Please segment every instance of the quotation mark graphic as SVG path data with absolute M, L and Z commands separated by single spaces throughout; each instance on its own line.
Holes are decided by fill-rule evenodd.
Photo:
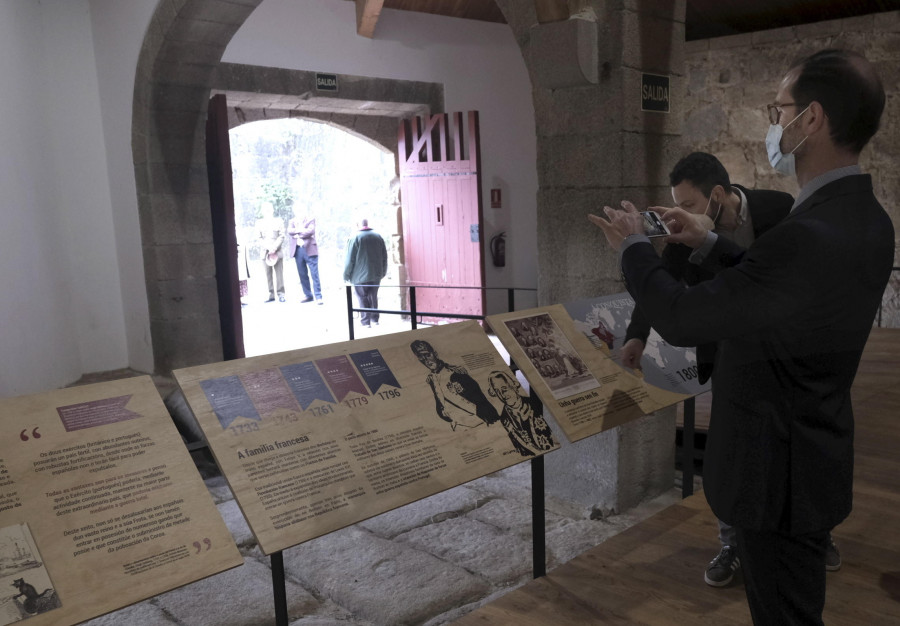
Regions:
M 202 548 L 201 544 L 198 540 L 192 544 L 196 549 L 198 554 L 201 552 Z M 208 538 L 204 538 L 202 543 L 206 545 L 207 552 L 211 547 L 211 540 Z
M 28 429 L 23 429 L 20 434 L 20 439 L 23 441 L 27 441 L 31 438 L 27 435 Z M 35 427 L 32 432 L 31 437 L 37 439 L 41 437 L 41 435 L 38 431 L 39 427 Z

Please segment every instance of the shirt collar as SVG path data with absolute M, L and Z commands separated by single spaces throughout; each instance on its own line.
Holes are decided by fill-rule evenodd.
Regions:
M 807 183 L 800 191 L 792 207 L 791 211 L 797 208 L 817 191 L 824 186 L 841 178 L 853 175 L 858 175 L 862 173 L 860 166 L 855 164 L 828 171 L 816 177 Z

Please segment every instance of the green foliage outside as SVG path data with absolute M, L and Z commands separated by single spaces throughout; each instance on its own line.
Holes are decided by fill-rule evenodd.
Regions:
M 256 214 L 243 225 L 252 227 L 256 220 L 262 217 L 261 207 L 266 202 L 272 203 L 274 210 L 274 216 L 280 218 L 287 224 L 293 216 L 293 209 L 294 201 L 291 188 L 288 184 L 278 181 L 267 181 L 262 184 L 259 193 Z M 252 216 L 245 213 L 245 219 Z

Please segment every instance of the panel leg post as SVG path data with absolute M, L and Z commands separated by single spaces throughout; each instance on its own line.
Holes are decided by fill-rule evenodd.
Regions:
M 508 312 L 511 312 L 515 310 L 515 292 L 514 288 L 508 288 L 507 298 L 508 302 L 507 303 Z
M 354 340 L 355 336 L 354 335 L 353 312 L 352 289 L 352 285 L 347 285 L 346 288 L 347 316 L 348 322 L 349 340 Z
M 532 500 L 533 569 L 533 577 L 537 579 L 546 575 L 545 496 L 544 483 L 544 456 L 537 456 L 531 460 Z
M 415 286 L 410 286 L 410 303 L 411 325 L 412 330 L 417 330 L 417 317 L 416 294 L 416 290 Z
M 284 568 L 282 551 L 278 551 L 270 555 L 270 561 L 272 572 L 274 604 L 276 621 L 275 622 L 276 626 L 288 626 L 288 614 Z
M 682 459 L 682 497 L 685 498 L 693 495 L 694 445 L 695 417 L 695 400 L 692 396 L 684 401 L 683 406 Z

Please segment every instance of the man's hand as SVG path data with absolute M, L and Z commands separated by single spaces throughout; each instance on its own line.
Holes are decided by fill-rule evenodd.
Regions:
M 657 211 L 666 224 L 672 234 L 665 238 L 666 243 L 681 243 L 692 248 L 697 248 L 702 245 L 708 232 L 714 229 L 714 224 L 711 218 L 702 214 L 692 214 L 680 208 L 674 208 L 652 207 L 651 210 Z
M 645 345 L 643 341 L 637 338 L 631 338 L 623 346 L 620 352 L 621 359 L 623 366 L 627 367 L 631 369 L 641 370 L 641 359 Z
M 592 214 L 588 216 L 589 220 L 602 229 L 609 243 L 615 250 L 619 250 L 625 237 L 634 234 L 644 234 L 644 219 L 630 201 L 622 201 L 623 210 L 617 210 L 607 206 L 603 210 L 608 219 Z

